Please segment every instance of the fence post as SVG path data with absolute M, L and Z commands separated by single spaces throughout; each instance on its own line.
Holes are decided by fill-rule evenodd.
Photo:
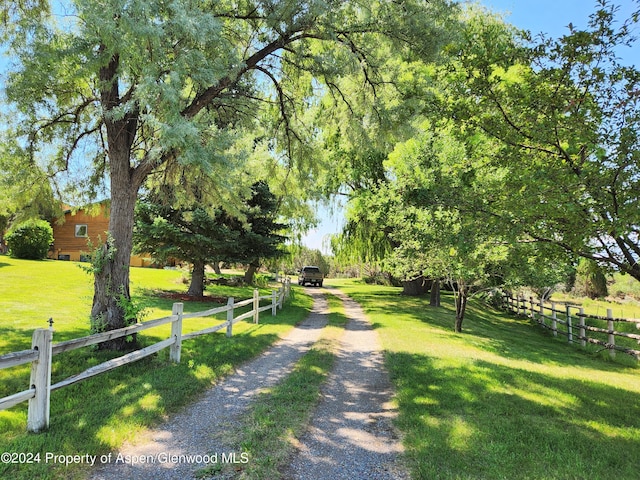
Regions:
M 232 336 L 232 332 L 234 316 L 234 298 L 229 296 L 227 306 L 228 307 L 227 314 L 227 322 L 226 337 L 230 338 Z
M 573 337 L 572 322 L 570 310 L 570 305 L 566 305 L 566 322 L 568 337 L 568 343 L 573 343 Z
M 534 300 L 532 296 L 529 297 L 530 307 L 530 316 L 531 320 L 535 320 L 535 319 Z
M 614 349 L 615 343 L 614 326 L 612 309 L 607 309 L 607 328 L 609 333 L 608 336 L 608 342 L 611 347 L 609 351 L 610 358 L 615 358 L 616 354 L 615 347 Z
M 543 324 L 541 325 L 546 325 L 545 321 L 544 302 L 543 298 L 540 298 L 539 303 L 539 312 L 540 316 L 539 323 Z
M 31 381 L 31 388 L 35 388 L 35 396 L 29 400 L 27 426 L 28 431 L 37 433 L 49 427 L 50 417 L 50 396 L 51 374 L 52 348 L 52 339 L 53 331 L 49 329 L 37 329 L 33 332 L 32 341 L 32 348 L 38 351 L 38 359 L 32 363 L 30 383 Z
M 555 301 L 551 303 L 552 307 L 552 329 L 554 337 L 557 337 L 557 313 Z
M 283 303 L 285 295 L 286 289 L 286 279 L 285 279 L 279 291 L 278 306 L 280 310 L 283 308 Z
M 584 308 L 580 306 L 578 315 L 579 315 L 580 336 L 581 344 L 582 347 L 586 347 L 586 338 L 585 319 Z
M 276 316 L 277 312 L 277 290 L 273 289 L 272 292 L 272 316 Z
M 172 309 L 172 315 L 176 317 L 172 322 L 171 331 L 171 336 L 175 338 L 175 343 L 170 348 L 170 360 L 175 363 L 180 363 L 181 352 L 182 332 L 183 310 L 183 303 L 174 303 Z
M 253 296 L 253 304 L 254 318 L 254 322 L 255 324 L 259 323 L 259 293 L 258 289 L 254 289 Z

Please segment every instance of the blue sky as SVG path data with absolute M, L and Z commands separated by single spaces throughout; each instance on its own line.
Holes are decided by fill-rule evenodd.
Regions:
M 530 30 L 533 33 L 543 33 L 556 37 L 568 33 L 567 24 L 571 23 L 578 28 L 586 27 L 590 14 L 596 9 L 597 0 L 484 0 L 480 2 L 494 11 L 505 14 L 505 19 L 510 23 L 518 27 Z M 619 6 L 618 19 L 627 19 L 632 12 L 640 9 L 640 0 L 612 0 Z M 640 50 L 636 45 L 635 49 L 625 48 L 619 52 L 626 62 L 636 65 L 640 64 Z
M 568 26 L 570 22 L 577 28 L 586 28 L 590 13 L 595 12 L 596 0 L 484 0 L 479 2 L 493 11 L 503 14 L 506 21 L 520 28 L 530 30 L 533 34 L 542 33 L 548 36 L 558 37 L 568 33 Z M 343 224 L 343 216 L 339 208 L 332 216 L 326 209 L 318 208 L 322 221 L 318 227 L 307 234 L 303 239 L 303 243 L 310 248 L 323 250 L 323 241 L 327 235 L 339 232 Z M 640 0 L 615 0 L 616 5 L 620 5 L 619 18 L 628 18 L 633 11 L 640 9 Z M 625 62 L 632 65 L 640 66 L 640 46 L 636 45 L 635 49 L 625 48 L 618 52 Z

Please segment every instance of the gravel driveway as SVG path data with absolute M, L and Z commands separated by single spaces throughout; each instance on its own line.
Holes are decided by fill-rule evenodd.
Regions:
M 383 364 L 376 335 L 357 304 L 334 289 L 332 292 L 344 299 L 349 320 L 334 371 L 323 390 L 323 396 L 307 433 L 300 439 L 299 450 L 283 473 L 286 479 L 387 479 L 408 478 L 395 462 L 402 449 L 390 423 L 395 413 L 390 403 L 392 392 Z M 212 463 L 243 462 L 242 452 L 235 452 L 224 443 L 225 433 L 237 425 L 237 419 L 261 390 L 274 385 L 285 377 L 317 339 L 326 323 L 327 304 L 320 289 L 307 288 L 307 292 L 314 296 L 314 307 L 309 317 L 262 355 L 244 365 L 211 389 L 200 399 L 166 423 L 136 439 L 134 444 L 126 444 L 104 464 L 93 470 L 87 478 L 94 480 L 151 479 L 156 480 L 193 479 L 195 472 Z
M 343 299 L 346 315 L 349 321 L 342 339 L 335 367 L 322 392 L 323 396 L 307 432 L 300 440 L 298 452 L 284 476 L 288 479 L 330 480 L 349 479 L 404 479 L 410 477 L 397 461 L 403 450 L 392 423 L 397 413 L 391 403 L 393 391 L 385 368 L 378 337 L 359 305 L 338 290 L 332 289 L 331 293 Z

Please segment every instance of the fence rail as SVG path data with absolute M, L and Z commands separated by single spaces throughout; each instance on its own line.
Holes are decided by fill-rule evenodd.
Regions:
M 567 337 L 568 343 L 575 343 L 579 341 L 581 346 L 585 347 L 587 343 L 600 346 L 608 350 L 611 357 L 615 357 L 617 351 L 633 356 L 636 360 L 640 360 L 640 349 L 630 347 L 635 343 L 640 344 L 640 334 L 621 331 L 616 329 L 617 324 L 619 329 L 631 325 L 636 329 L 640 329 L 640 319 L 615 318 L 611 309 L 607 309 L 607 316 L 601 316 L 584 313 L 584 308 L 567 303 L 552 302 L 520 296 L 516 298 L 510 295 L 504 295 L 503 302 L 505 308 L 512 313 L 525 316 L 535 321 L 541 326 L 551 331 L 554 336 L 563 335 Z M 600 338 L 588 336 L 586 332 L 593 332 L 600 335 Z M 597 325 L 597 322 L 606 323 L 606 328 Z M 617 342 L 617 338 L 623 341 Z
M 244 319 L 253 318 L 253 323 L 259 323 L 259 313 L 270 310 L 272 315 L 276 315 L 278 309 L 282 309 L 284 301 L 290 294 L 290 280 L 286 279 L 278 290 L 273 290 L 271 294 L 260 296 L 258 290 L 254 290 L 252 298 L 235 303 L 234 298 L 230 297 L 226 306 L 218 307 L 204 311 L 184 314 L 182 303 L 173 303 L 172 315 L 119 329 L 53 344 L 53 329 L 36 329 L 33 334 L 31 349 L 0 355 L 0 370 L 25 364 L 31 363 L 31 375 L 29 389 L 0 399 L 0 410 L 8 409 L 24 401 L 29 400 L 27 429 L 32 432 L 39 432 L 49 427 L 50 413 L 50 393 L 54 391 L 149 356 L 166 348 L 170 349 L 169 357 L 172 362 L 179 363 L 182 341 L 226 329 L 226 336 L 231 337 L 234 324 Z M 61 353 L 119 338 L 171 323 L 171 337 L 157 343 L 102 363 L 52 385 L 51 381 L 52 357 Z M 182 322 L 186 319 L 206 317 L 227 312 L 226 322 L 194 332 L 182 334 Z M 250 305 L 252 309 L 235 317 L 235 309 Z M 271 300 L 268 305 L 260 306 L 261 300 Z

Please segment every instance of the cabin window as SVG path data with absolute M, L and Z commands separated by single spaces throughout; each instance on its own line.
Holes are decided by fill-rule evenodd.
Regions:
M 78 224 L 76 225 L 75 226 L 75 236 L 78 237 L 88 237 L 88 226 L 85 224 Z

